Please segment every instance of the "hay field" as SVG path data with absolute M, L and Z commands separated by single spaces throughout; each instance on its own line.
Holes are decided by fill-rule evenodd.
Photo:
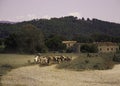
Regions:
M 5 86 L 119 86 L 120 78 L 120 65 L 115 66 L 113 69 L 107 70 L 86 70 L 86 69 L 83 71 L 76 71 L 75 72 L 76 68 L 81 68 L 81 66 L 79 64 L 79 61 L 83 61 L 80 63 L 81 65 L 83 63 L 87 65 L 88 66 L 92 67 L 91 64 L 92 63 L 97 62 L 98 64 L 99 60 L 100 62 L 105 62 L 102 60 L 100 60 L 97 58 L 101 58 L 99 57 L 87 58 L 85 56 L 87 55 L 85 54 L 76 54 L 70 53 L 72 54 L 65 53 L 63 54 L 62 52 L 62 55 L 69 56 L 73 57 L 73 61 L 67 66 L 63 63 L 59 64 L 55 64 L 48 66 L 42 66 L 42 67 L 37 64 L 38 65 L 34 65 L 28 66 L 28 60 L 33 61 L 34 55 L 29 55 L 11 54 L 0 54 L 0 66 L 6 67 L 10 68 L 9 67 L 10 66 L 12 70 L 8 72 L 8 70 L 4 70 L 5 69 L 0 70 L 0 73 L 6 72 L 7 71 L 7 73 L 3 73 L 5 74 L 1 77 L 1 83 L 0 85 Z M 41 54 L 44 55 L 61 55 L 61 53 L 48 53 L 46 54 Z M 86 59 L 90 62 L 83 62 L 86 61 Z M 69 70 L 69 68 L 71 68 L 74 70 Z M 5 64 L 9 64 L 9 66 L 8 65 L 6 66 Z M 58 66 L 61 67 L 63 68 L 58 68 Z M 78 57 L 80 59 L 75 59 Z M 97 61 L 94 60 L 97 59 L 98 59 Z M 17 69 L 12 69 L 15 68 Z M 21 68 L 18 68 L 19 67 Z
M 4 74 L 9 70 L 20 67 L 31 65 L 31 64 L 28 64 L 28 60 L 32 63 L 33 63 L 34 59 L 33 61 L 35 55 L 31 55 L 21 54 L 0 54 L 0 75 Z M 41 54 L 45 56 L 46 55 L 61 55 L 61 54 L 61 53 L 43 53 Z M 63 53 L 65 54 L 62 54 L 62 55 L 67 55 L 72 56 L 73 57 L 77 55 L 75 54 L 71 54 L 73 53 L 69 54 Z
M 14 67 L 18 67 L 26 65 L 27 61 L 29 60 L 33 61 L 33 59 L 34 55 L 28 55 L 14 54 L 0 54 L 0 65 L 7 64 L 8 64 Z
M 83 71 L 71 71 L 63 69 L 56 69 L 56 65 L 47 66 L 43 67 L 39 67 L 38 65 L 34 65 L 36 66 L 31 66 L 23 67 L 15 69 L 8 73 L 4 76 L 3 76 L 1 81 L 3 85 L 4 86 L 119 86 L 120 84 L 120 65 L 116 65 L 112 70 L 101 70 L 87 71 L 89 70 Z

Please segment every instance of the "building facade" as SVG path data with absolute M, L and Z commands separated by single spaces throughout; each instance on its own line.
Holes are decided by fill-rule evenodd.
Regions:
M 98 53 L 115 53 L 115 52 L 119 51 L 119 45 L 117 43 L 107 42 L 96 42 L 95 44 L 97 45 L 98 49 Z
M 98 53 L 114 53 L 118 51 L 119 51 L 119 45 L 117 43 L 109 42 L 97 42 L 93 43 L 93 44 L 97 45 L 98 51 Z M 80 47 L 85 44 L 90 44 L 88 43 L 77 43 L 77 41 L 63 41 L 62 43 L 66 44 L 67 49 L 68 48 L 71 48 L 71 46 L 76 53 L 80 53 L 81 52 Z

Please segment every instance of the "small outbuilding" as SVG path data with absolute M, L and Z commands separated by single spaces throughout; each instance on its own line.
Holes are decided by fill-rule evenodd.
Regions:
M 66 45 L 67 48 L 73 47 L 77 42 L 78 41 L 62 41 L 62 43 Z

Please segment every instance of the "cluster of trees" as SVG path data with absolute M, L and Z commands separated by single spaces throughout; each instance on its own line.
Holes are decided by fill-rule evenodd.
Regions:
M 60 37 L 56 36 L 52 36 L 49 38 L 45 39 L 43 32 L 39 30 L 39 29 L 34 26 L 30 24 L 26 24 L 28 25 L 25 25 L 21 28 L 17 30 L 19 31 L 10 34 L 9 37 L 8 36 L 5 40 L 5 50 L 9 52 L 13 52 L 28 53 L 42 52 L 53 51 L 58 51 L 66 49 L 66 47 L 63 43 L 62 45 L 62 41 Z
M 64 44 L 62 44 L 62 41 L 65 40 L 73 40 L 84 43 L 100 42 L 104 42 L 108 41 L 111 42 L 115 42 L 119 43 L 120 41 L 120 24 L 113 23 L 99 20 L 98 19 L 94 19 L 90 20 L 89 17 L 86 21 L 84 18 L 80 19 L 79 19 L 76 17 L 71 16 L 68 16 L 59 18 L 44 19 L 37 19 L 29 21 L 26 21 L 18 23 L 10 24 L 6 24 L 0 23 L 0 38 L 3 39 L 1 43 L 4 41 L 5 41 L 6 50 L 16 51 L 21 52 L 31 52 L 31 53 L 39 51 L 41 52 L 54 51 L 60 51 L 65 49 L 66 48 Z
M 112 36 L 105 34 L 93 34 L 89 36 L 86 36 L 80 35 L 74 38 L 73 40 L 76 40 L 81 43 L 86 43 L 99 42 L 113 42 L 120 43 L 120 37 L 118 36 Z
M 24 25 L 23 27 L 19 29 L 20 30 L 14 33 L 12 33 L 8 36 L 10 37 L 7 37 L 5 41 L 6 49 L 6 50 L 11 51 L 13 51 L 22 52 L 20 53 L 24 52 L 28 53 L 27 52 L 31 53 L 39 51 L 41 52 L 45 50 L 44 37 L 43 33 L 37 28 L 35 26 L 28 24 L 29 25 Z
M 97 53 L 98 51 L 98 49 L 96 45 L 92 44 L 83 44 L 80 48 L 81 52 L 86 53 Z
M 45 43 L 47 47 L 48 47 L 50 51 L 61 51 L 66 49 L 66 45 L 62 43 L 62 41 L 61 37 L 57 36 L 51 36 L 50 38 L 46 39 Z
M 24 25 L 29 23 L 30 24 L 31 24 L 38 28 L 43 32 L 46 37 L 49 37 L 51 35 L 57 35 L 62 36 L 68 40 L 72 40 L 76 38 L 81 36 L 85 38 L 85 37 L 90 39 L 89 37 L 93 35 L 99 34 L 100 35 L 106 35 L 112 37 L 112 40 L 115 41 L 119 39 L 120 42 L 120 24 L 114 23 L 103 21 L 96 19 L 91 19 L 91 21 L 88 17 L 86 21 L 84 18 L 80 19 L 76 18 L 78 17 L 69 16 L 65 16 L 67 17 L 56 18 L 52 18 L 48 20 L 49 19 L 35 19 L 30 21 L 26 21 L 18 23 L 12 24 L 0 24 L 0 37 L 3 37 L 8 36 L 9 33 L 14 32 L 15 32 Z M 109 40 L 111 40 L 110 38 Z M 100 40 L 101 42 L 101 39 Z

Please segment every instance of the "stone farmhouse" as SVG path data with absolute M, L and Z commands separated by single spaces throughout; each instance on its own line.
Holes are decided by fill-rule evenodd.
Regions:
M 118 51 L 119 51 L 119 45 L 117 43 L 109 42 L 94 42 L 93 44 L 97 45 L 98 51 L 98 53 L 114 53 Z M 81 45 L 86 44 L 90 44 L 88 43 L 77 43 L 77 41 L 63 41 L 62 43 L 66 44 L 67 48 L 71 48 L 72 47 L 73 48 L 75 52 L 80 53 L 80 49 Z
M 118 51 L 119 51 L 119 45 L 117 43 L 107 42 L 98 42 L 94 43 L 98 46 L 98 52 L 101 53 L 110 53 L 108 52 L 114 53 Z

